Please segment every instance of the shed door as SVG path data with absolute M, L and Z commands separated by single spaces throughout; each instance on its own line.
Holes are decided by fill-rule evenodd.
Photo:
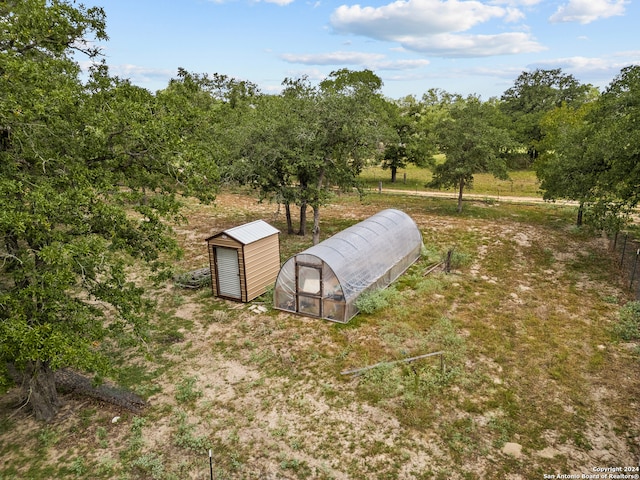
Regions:
M 221 247 L 216 247 L 217 282 L 219 295 L 234 298 L 240 299 L 241 295 L 240 274 L 239 269 L 238 252 L 236 249 Z

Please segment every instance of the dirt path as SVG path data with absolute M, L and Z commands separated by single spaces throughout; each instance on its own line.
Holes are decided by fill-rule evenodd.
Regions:
M 551 203 L 539 197 L 508 196 L 500 195 L 478 194 L 465 193 L 462 200 L 475 200 L 484 201 L 489 200 L 513 203 L 538 204 Z M 381 193 L 399 195 L 410 195 L 440 198 L 447 198 L 457 200 L 458 195 L 454 192 L 430 191 L 419 191 L 382 188 Z M 552 203 L 565 206 L 577 206 L 578 202 L 566 200 L 560 200 Z

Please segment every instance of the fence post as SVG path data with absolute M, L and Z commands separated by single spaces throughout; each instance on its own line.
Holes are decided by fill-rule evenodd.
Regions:
M 381 193 L 382 191 L 382 181 L 379 181 L 378 188 L 378 193 Z
M 626 247 L 627 240 L 628 236 L 626 233 L 623 244 L 621 257 L 620 264 L 620 268 L 622 268 L 623 264 Z
M 630 289 L 634 288 L 633 287 L 633 283 L 635 278 L 636 269 L 639 257 L 640 257 L 640 250 L 639 248 L 636 252 L 636 254 L 633 268 L 632 273 L 630 284 Z
M 450 250 L 448 250 L 445 262 L 445 271 L 446 273 L 450 273 L 451 269 L 451 262 L 453 251 L 451 248 Z

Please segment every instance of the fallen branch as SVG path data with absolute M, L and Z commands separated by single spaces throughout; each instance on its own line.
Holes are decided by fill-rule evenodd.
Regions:
M 403 359 L 387 362 L 380 362 L 373 365 L 356 369 L 342 371 L 341 374 L 343 375 L 352 374 L 356 374 L 385 365 L 391 365 L 399 363 L 408 363 L 424 358 L 438 355 L 442 355 L 445 353 L 443 351 L 440 351 L 431 353 Z M 444 371 L 444 364 L 441 356 L 441 364 Z
M 444 262 L 440 262 L 435 264 L 434 264 L 429 267 L 423 272 L 423 276 L 425 276 L 431 273 L 438 268 L 443 266 L 444 264 Z
M 55 372 L 56 385 L 60 391 L 90 397 L 110 404 L 119 406 L 135 413 L 140 413 L 145 408 L 147 404 L 144 399 L 129 390 L 106 383 L 95 386 L 91 379 L 79 373 L 69 369 L 61 369 Z

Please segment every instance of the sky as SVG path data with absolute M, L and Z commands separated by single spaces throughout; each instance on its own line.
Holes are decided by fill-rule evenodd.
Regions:
M 167 86 L 169 79 L 176 78 L 178 67 L 197 74 L 218 74 L 255 83 L 263 93 L 279 93 L 284 79 L 307 76 L 312 83 L 317 83 L 333 71 L 345 68 L 352 70 L 370 69 L 383 80 L 382 94 L 396 100 L 411 94 L 419 99 L 431 88 L 464 95 L 478 95 L 485 100 L 502 95 L 523 71 L 560 68 L 584 84 L 591 84 L 604 90 L 625 65 L 640 64 L 640 0 L 205 0 L 83 0 L 86 6 L 101 6 L 106 14 L 108 41 L 99 43 L 111 73 L 154 92 Z

